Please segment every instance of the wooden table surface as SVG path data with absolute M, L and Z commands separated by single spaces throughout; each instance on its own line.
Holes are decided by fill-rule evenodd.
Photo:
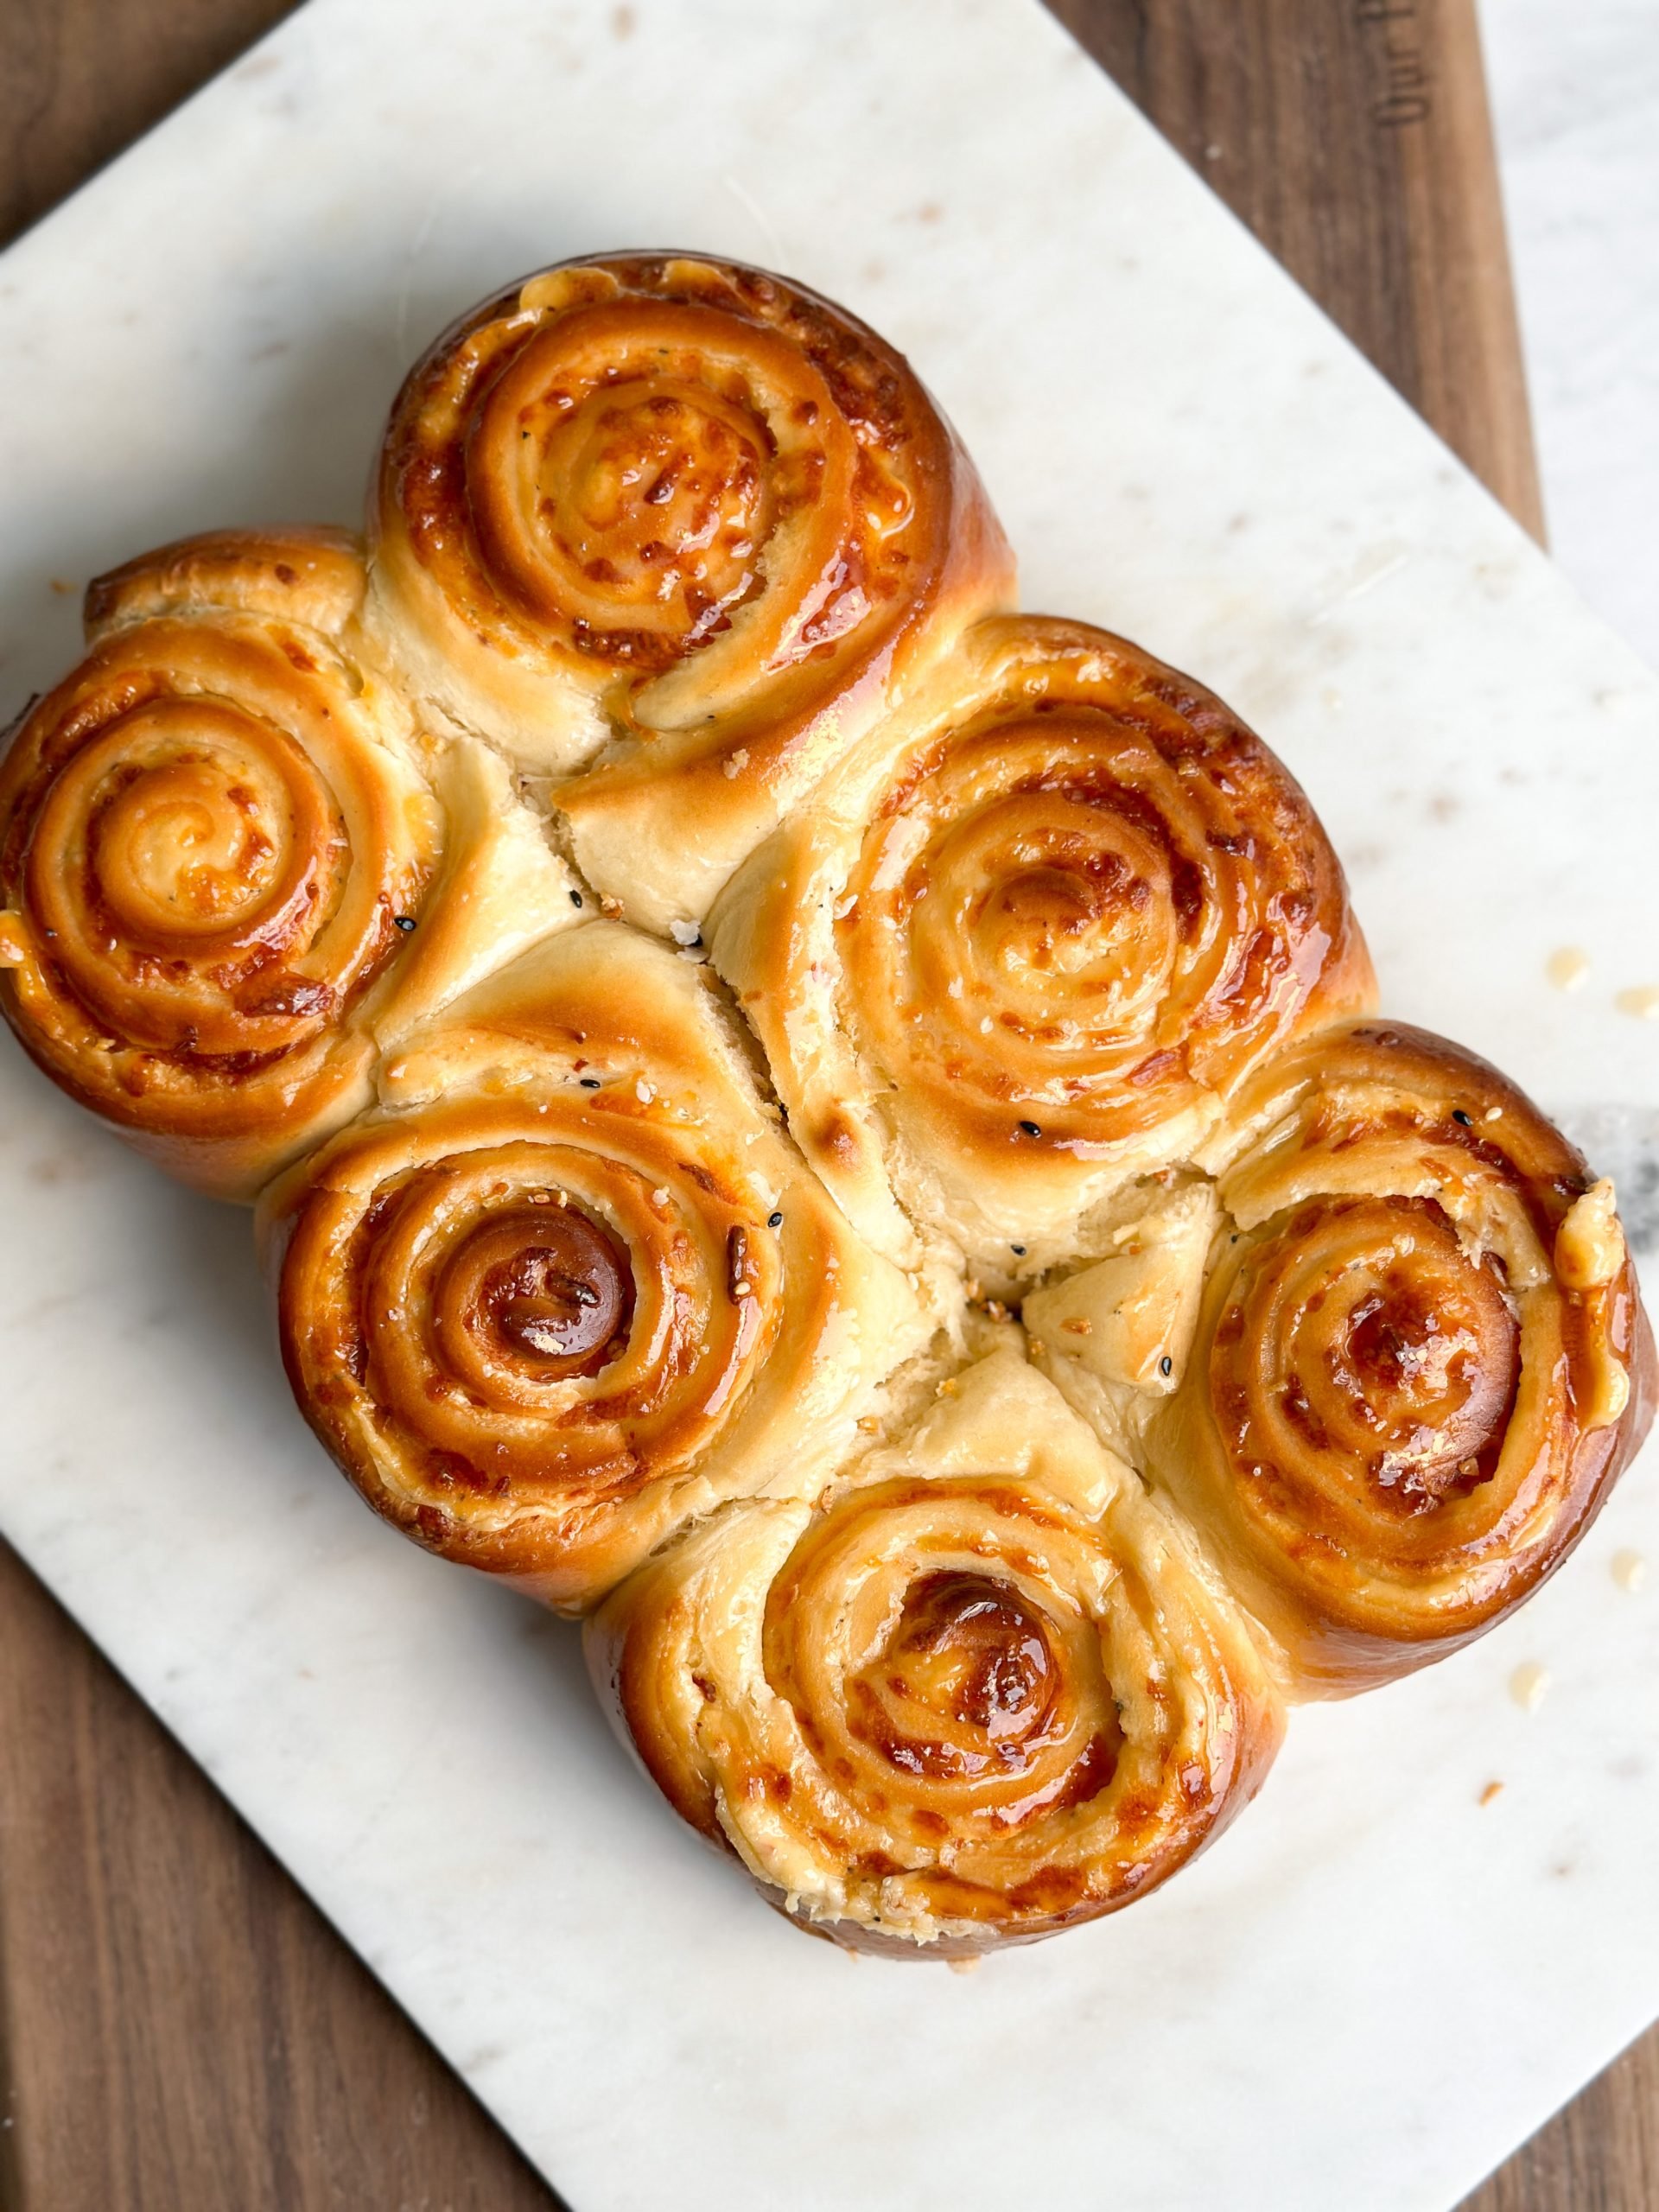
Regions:
M 11 1553 L 0 1548 L 0 2209 L 18 2212 L 542 2212 L 557 2202 L 224 1802 Z M 1542 524 L 1471 0 L 1051 0 L 1063 18 L 1205 176 L 1535 535 Z M 18 232 L 288 11 L 285 0 L 0 0 L 0 244 Z M 1659 2212 L 1659 2030 L 1655 2030 L 1475 2194 L 1464 2212 Z M 1456 2053 L 1433 2056 L 1456 2095 Z

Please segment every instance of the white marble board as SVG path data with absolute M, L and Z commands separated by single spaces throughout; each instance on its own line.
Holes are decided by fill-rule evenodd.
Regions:
M 984 2212 L 1028 2201 L 1144 2212 L 1442 2212 L 1659 2010 L 1658 1600 L 1615 1586 L 1617 1549 L 1659 1550 L 1659 1464 L 1648 1454 L 1559 1580 L 1501 1631 L 1449 1664 L 1349 1707 L 1305 1713 L 1260 1804 L 1195 1869 L 1130 1913 L 960 1976 L 848 1959 L 788 1929 L 653 1802 L 590 1707 L 570 1630 L 401 1543 L 361 1510 L 300 1429 L 275 1361 L 242 1217 L 168 1188 L 1 1052 L 0 1524 L 580 2212 Z M 0 260 L 0 688 L 17 702 L 73 656 L 73 587 L 137 549 L 214 521 L 354 517 L 378 424 L 409 356 L 455 309 L 526 267 L 582 249 L 674 241 L 776 264 L 847 301 L 906 347 L 968 435 L 1022 556 L 1028 603 L 1109 620 L 1217 685 L 1306 781 L 1347 860 L 1390 1006 L 1486 1051 L 1597 1142 L 1655 1241 L 1659 1027 L 1617 1011 L 1614 993 L 1659 982 L 1659 689 L 1032 0 L 315 0 L 270 41 Z M 1550 1669 L 1551 1694 L 1529 1715 L 1504 1690 L 1523 1660 Z M 1552 990 L 1545 959 L 1569 942 L 1591 957 L 1581 992 Z

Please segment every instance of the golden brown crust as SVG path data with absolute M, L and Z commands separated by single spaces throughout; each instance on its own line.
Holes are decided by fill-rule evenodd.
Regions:
M 303 622 L 257 611 L 265 584 L 297 550 L 289 542 L 223 536 L 132 563 L 88 592 L 97 641 L 84 663 L 26 717 L 0 770 L 0 904 L 3 908 L 3 1010 L 27 1051 L 57 1082 L 184 1179 L 222 1195 L 247 1196 L 276 1166 L 368 1097 L 369 1002 L 423 909 L 438 865 L 442 823 L 408 751 L 408 716 L 395 696 L 366 679 L 340 642 Z M 321 588 L 294 588 L 307 611 L 344 601 L 338 572 Z M 331 541 L 322 565 L 339 572 L 352 557 Z
M 1338 1694 L 1389 1679 L 1453 1650 L 1520 1602 L 1575 1544 L 1649 1427 L 1655 1386 L 1652 1344 L 1610 1198 L 1573 1149 L 1507 1078 L 1462 1048 L 1400 1024 L 1370 1021 L 1342 1026 L 1275 1061 L 1246 1087 L 1212 1150 L 1224 1216 L 1184 1387 L 1148 1427 L 1149 1466 L 1213 1543 L 1230 1580 L 1282 1644 L 1291 1680 L 1302 1694 Z
M 626 1736 L 680 1816 L 734 1855 L 792 1918 L 850 1947 L 945 1959 L 1037 1937 L 1110 1911 L 1148 1892 L 1213 1837 L 1258 1787 L 1280 1740 L 1281 1710 L 1243 1624 L 1128 1469 L 1105 1452 L 1011 1348 L 969 1369 L 909 1436 L 867 1459 L 814 1505 L 765 1502 L 732 1509 L 650 1563 L 609 1599 L 588 1628 L 590 1669 Z
M 84 614 L 87 641 L 94 644 L 119 626 L 164 614 L 187 613 L 207 606 L 276 618 L 336 638 L 361 608 L 366 581 L 361 541 L 349 531 L 322 525 L 290 525 L 265 531 L 224 530 L 194 536 L 149 552 L 92 581 L 85 594 Z
M 22 721 L 0 771 L 0 1004 L 26 1050 L 52 1077 L 178 1177 L 218 1196 L 248 1198 L 289 1160 L 368 1103 L 375 1046 L 531 936 L 569 919 L 569 872 L 506 788 L 506 772 L 469 741 L 432 762 L 404 703 L 363 658 L 352 616 L 363 594 L 361 551 L 342 532 L 218 533 L 162 549 L 90 587 L 88 658 Z
M 1134 1173 L 1190 1156 L 1249 1069 L 1306 1027 L 1371 1002 L 1371 974 L 1338 863 L 1305 797 L 1281 764 L 1213 696 L 1121 639 L 1076 622 L 1008 616 L 980 623 L 909 716 L 905 746 L 868 748 L 760 849 L 727 890 L 709 927 L 713 955 L 760 1032 L 798 1140 L 855 1219 L 887 1249 L 906 1249 L 894 1195 L 925 1230 L 948 1235 L 992 1279 L 1032 1273 L 1074 1254 L 1079 1216 Z
M 311 1425 L 371 1504 L 432 1550 L 516 1581 L 565 1610 L 585 1609 L 683 1519 L 761 1488 L 810 1488 L 847 1451 L 887 1372 L 918 1346 L 928 1327 L 901 1277 L 862 1249 L 763 1112 L 697 969 L 620 925 L 598 921 L 549 940 L 410 1039 L 385 1073 L 385 1101 L 283 1180 L 262 1209 L 264 1233 L 280 1264 L 279 1316 L 290 1381 Z
M 890 1957 L 964 1958 L 1116 1910 L 1185 1864 L 1250 1799 L 1275 1754 L 1286 1700 L 1357 1691 L 1445 1655 L 1508 1614 L 1570 1551 L 1649 1427 L 1656 1363 L 1611 1188 L 1497 1071 L 1452 1044 L 1365 1015 L 1376 988 L 1338 864 L 1295 781 L 1214 695 L 1117 636 L 1074 621 L 1011 614 L 1013 561 L 969 456 L 901 356 L 842 309 L 782 277 L 698 256 L 634 252 L 546 269 L 462 317 L 410 372 L 385 435 L 365 546 L 325 527 L 209 532 L 139 557 L 89 587 L 86 659 L 20 720 L 0 770 L 0 1011 L 53 1079 L 188 1182 L 260 1203 L 289 1376 L 308 1422 L 372 1507 L 424 1545 L 588 1620 L 589 1666 L 623 1732 L 674 1808 L 806 1931 Z
M 663 254 L 609 257 L 546 270 L 473 311 L 441 338 L 406 381 L 386 434 L 372 524 L 375 626 L 416 687 L 533 768 L 569 777 L 556 793 L 585 874 L 650 927 L 698 918 L 732 868 L 968 619 L 1011 597 L 1012 561 L 970 461 L 900 355 L 845 312 L 799 286 L 743 265 Z

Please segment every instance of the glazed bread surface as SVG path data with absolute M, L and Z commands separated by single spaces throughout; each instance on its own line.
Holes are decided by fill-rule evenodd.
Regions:
M 369 1503 L 430 1549 L 512 1580 L 565 1611 L 584 1610 L 674 1528 L 727 1499 L 767 1488 L 808 1493 L 850 1449 L 888 1374 L 925 1345 L 935 1325 L 902 1274 L 866 1249 L 792 1152 L 760 1095 L 740 1041 L 697 967 L 621 925 L 598 919 L 547 939 L 412 1037 L 382 1068 L 380 1102 L 266 1193 L 260 1220 L 276 1281 L 284 1357 L 301 1409 Z
M 482 302 L 435 340 L 397 396 L 375 468 L 367 541 L 327 528 L 211 532 L 141 556 L 91 586 L 83 661 L 17 721 L 0 772 L 0 1010 L 45 1072 L 178 1178 L 252 1200 L 297 1408 L 367 1504 L 423 1547 L 584 1619 L 594 1681 L 666 1802 L 798 1926 L 854 1948 L 938 1960 L 1042 1937 L 1148 1894 L 1222 1832 L 1263 1779 L 1292 1705 L 1364 1691 L 1450 1654 L 1506 1617 L 1571 1554 L 1649 1428 L 1656 1360 L 1612 1190 L 1512 1083 L 1460 1046 L 1385 1019 L 1338 857 L 1292 773 L 1214 693 L 1104 628 L 1014 611 L 1012 558 L 969 457 L 904 358 L 849 314 L 791 280 L 699 254 L 638 251 L 559 264 Z
M 1191 1515 L 1281 1651 L 1297 1694 L 1341 1694 L 1384 1681 L 1449 1653 L 1511 1609 L 1567 1556 L 1645 1434 L 1653 1412 L 1654 1351 L 1611 1190 L 1515 1086 L 1473 1054 L 1421 1031 L 1375 1020 L 1338 1027 L 1271 1064 L 1248 1085 L 1211 1147 L 1220 1211 L 1200 1316 L 1179 1389 L 1147 1402 L 1144 1460 L 1154 1481 Z
M 1306 798 L 1280 762 L 1215 696 L 1120 639 L 1079 624 L 1020 615 L 977 625 L 897 733 L 855 756 L 751 860 L 721 899 L 708 931 L 714 957 L 757 1027 L 803 1150 L 870 1239 L 906 1260 L 942 1236 L 986 1282 L 1011 1287 L 1074 1255 L 1097 1229 L 1090 1216 L 1139 1171 L 1191 1159 L 1249 1070 L 1302 1031 L 1372 1001 L 1373 980 L 1338 864 Z
M 1154 1888 L 1217 1834 L 1259 1787 L 1281 1740 L 1281 1707 L 1240 1612 L 1128 1466 L 1105 1450 L 1011 1343 L 986 1351 L 907 1428 L 809 1500 L 734 1507 L 688 1534 L 612 1595 L 587 1630 L 594 1679 L 648 1771 L 683 1820 L 736 1857 L 790 1916 L 849 1947 L 919 1957 L 959 1956 L 1042 1936 L 1114 1910 Z
M 161 550 L 93 583 L 87 594 L 88 658 L 22 720 L 0 771 L 0 1002 L 19 1040 L 48 1074 L 175 1174 L 219 1196 L 248 1198 L 289 1160 L 369 1102 L 376 1044 L 570 911 L 568 870 L 509 788 L 505 768 L 469 744 L 430 757 L 404 700 L 363 654 L 356 629 L 365 578 L 359 543 L 341 531 L 219 532 Z
M 796 283 L 737 264 L 658 253 L 571 262 L 531 276 L 459 321 L 412 372 L 391 413 L 372 503 L 370 626 L 410 687 L 544 777 L 584 874 L 643 925 L 696 922 L 733 868 L 859 736 L 890 718 L 967 620 L 1013 600 L 1013 562 L 970 460 L 903 358 L 855 317 Z

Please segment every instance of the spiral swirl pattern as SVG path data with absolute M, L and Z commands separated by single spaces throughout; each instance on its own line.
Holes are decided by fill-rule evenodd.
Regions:
M 411 560 L 431 591 L 416 602 L 429 613 L 440 605 L 505 661 L 631 688 L 704 656 L 697 698 L 734 681 L 752 684 L 827 654 L 855 632 L 888 632 L 917 593 L 937 581 L 950 514 L 942 502 L 953 463 L 950 438 L 904 365 L 873 333 L 799 288 L 734 264 L 641 257 L 565 265 L 525 281 L 448 332 L 413 373 L 395 410 L 385 451 L 378 518 L 382 546 Z M 683 686 L 618 709 L 672 726 Z
M 969 456 L 899 354 L 842 310 L 780 276 L 689 255 L 633 253 L 546 269 L 461 318 L 410 372 L 383 439 L 365 543 L 335 530 L 223 531 L 149 553 L 92 584 L 84 662 L 16 726 L 0 772 L 0 1009 L 47 1072 L 187 1181 L 257 1203 L 289 1376 L 304 1417 L 369 1505 L 431 1550 L 586 1617 L 594 1679 L 669 1802 L 798 1923 L 855 1948 L 949 1958 L 1116 1910 L 1185 1864 L 1250 1799 L 1279 1746 L 1285 1700 L 1361 1690 L 1447 1653 L 1503 1617 L 1565 1558 L 1648 1431 L 1658 1368 L 1609 1184 L 1496 1071 L 1442 1039 L 1368 1019 L 1375 983 L 1338 861 L 1296 782 L 1216 696 L 1113 634 L 1014 613 L 1013 560 Z
M 79 670 L 28 715 L 0 772 L 0 888 L 9 958 L 5 1010 L 25 1046 L 67 1088 L 206 1187 L 242 1195 L 251 1166 L 264 1173 L 365 1088 L 370 1047 L 359 1017 L 367 995 L 416 925 L 438 861 L 442 821 L 411 760 L 397 749 L 406 719 L 320 632 L 267 613 L 201 605 L 112 626 Z
M 622 1588 L 594 1624 L 594 1661 L 650 1768 L 684 1816 L 735 1850 L 796 1916 L 857 1947 L 962 1951 L 1033 1936 L 1116 1909 L 1183 1864 L 1252 1791 L 1276 1747 L 1278 1719 L 1244 1634 L 1197 1577 L 1127 1472 L 1103 1510 L 1086 1511 L 1032 1473 L 952 1473 L 976 1429 L 994 1460 L 1014 1402 L 1027 1434 L 1099 1482 L 1106 1459 L 1046 1387 L 1004 1352 L 964 1377 L 963 1406 L 922 1432 L 902 1469 L 890 1453 L 812 1510 L 747 1507 Z
M 1243 1146 L 1221 1176 L 1221 1197 L 1236 1225 L 1214 1268 L 1188 1381 L 1152 1444 L 1154 1467 L 1216 1530 L 1256 1605 L 1315 1688 L 1349 1688 L 1421 1663 L 1463 1641 L 1560 1561 L 1645 1427 L 1646 1344 L 1622 1236 L 1598 1227 L 1588 1268 L 1573 1281 L 1573 1253 L 1605 1208 L 1577 1156 L 1522 1096 L 1483 1063 L 1422 1033 L 1367 1024 L 1333 1031 L 1268 1071 L 1239 1102 Z
M 1011 618 L 979 626 L 918 742 L 831 797 L 816 822 L 761 850 L 715 915 L 715 950 L 766 1032 L 796 1123 L 837 1188 L 859 1174 L 860 1132 L 842 1101 L 863 1097 L 868 1143 L 885 1152 L 869 1108 L 897 1127 L 920 1168 L 900 1195 L 951 1230 L 983 1264 L 1052 1234 L 1069 1249 L 1080 1205 L 1129 1173 L 1188 1154 L 1248 1070 L 1303 1026 L 1369 999 L 1370 976 L 1337 863 L 1303 795 L 1276 760 L 1217 701 L 1120 640 L 1071 625 Z M 835 979 L 820 1020 L 852 1040 L 820 1107 L 810 1094 L 811 1070 L 827 1065 L 819 1025 L 795 1019 L 822 974 Z
M 407 1066 L 439 1070 L 413 1102 L 360 1121 L 272 1195 L 267 1211 L 282 1259 L 280 1304 L 288 1367 L 307 1417 L 369 1501 L 433 1549 L 519 1580 L 563 1607 L 585 1607 L 683 1516 L 782 1476 L 804 1480 L 845 1441 L 873 1381 L 907 1350 L 910 1301 L 899 1280 L 859 1251 L 723 1062 L 711 1013 L 683 965 L 620 927 L 601 922 L 552 943 L 462 1003 L 408 1052 Z M 502 1057 L 518 1051 L 519 1077 L 501 1090 Z
M 1007 600 L 1012 563 L 969 462 L 899 355 L 842 311 L 797 286 L 738 264 L 639 255 L 564 265 L 526 280 L 447 333 L 408 380 L 387 431 L 373 523 L 376 619 L 388 647 L 421 687 L 537 771 L 582 773 L 557 792 L 585 873 L 652 926 L 701 915 L 720 882 L 795 796 L 874 721 L 898 674 L 939 648 L 966 617 Z M 698 815 L 697 839 L 684 836 L 688 804 Z

